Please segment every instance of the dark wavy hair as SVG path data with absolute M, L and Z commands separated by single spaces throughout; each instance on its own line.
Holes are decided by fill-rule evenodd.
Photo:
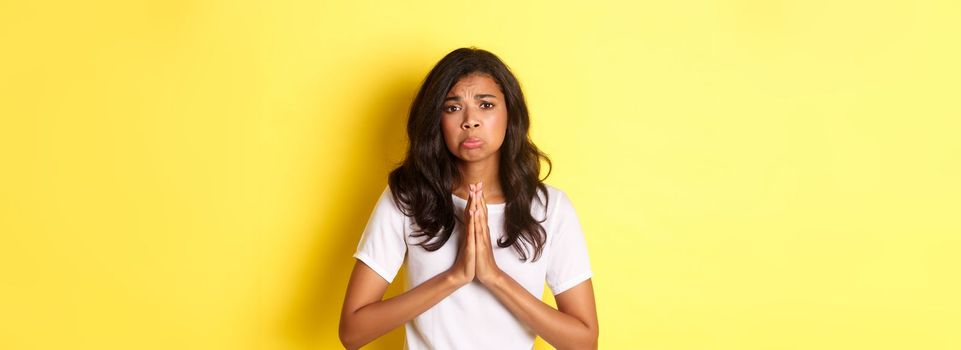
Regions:
M 457 158 L 446 148 L 441 127 L 442 102 L 455 83 L 465 76 L 479 73 L 487 75 L 495 81 L 505 96 L 508 120 L 505 138 L 500 148 L 499 177 L 506 202 L 505 206 L 504 235 L 496 241 L 500 248 L 513 247 L 523 262 L 528 260 L 528 250 L 533 253 L 533 262 L 540 258 L 546 241 L 546 232 L 540 222 L 532 216 L 531 207 L 538 190 L 544 195 L 537 199 L 547 208 L 548 192 L 540 176 L 540 159 L 546 160 L 549 168 L 545 180 L 549 176 L 552 164 L 548 156 L 539 150 L 530 139 L 528 133 L 530 123 L 528 109 L 519 83 L 506 64 L 491 52 L 472 47 L 455 49 L 438 62 L 426 77 L 410 107 L 407 128 L 409 146 L 405 160 L 389 174 L 388 181 L 394 201 L 406 216 L 413 218 L 418 227 L 411 237 L 425 237 L 419 245 L 429 251 L 435 251 L 445 244 L 453 232 L 456 220 L 463 222 L 455 213 L 452 196 L 452 186 L 462 180 L 456 164 Z

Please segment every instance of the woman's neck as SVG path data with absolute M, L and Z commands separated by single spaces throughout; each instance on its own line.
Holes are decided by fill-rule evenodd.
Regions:
M 466 199 L 469 192 L 469 185 L 483 182 L 483 191 L 487 200 L 488 204 L 495 204 L 505 202 L 501 186 L 499 174 L 499 160 L 496 154 L 484 160 L 473 162 L 459 162 L 457 165 L 461 176 L 461 183 L 455 183 L 453 190 L 454 194 Z

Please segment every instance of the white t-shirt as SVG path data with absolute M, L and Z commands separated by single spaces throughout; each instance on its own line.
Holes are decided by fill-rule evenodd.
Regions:
M 532 349 L 536 333 L 524 325 L 482 284 L 475 280 L 459 289 L 405 325 L 406 331 L 405 349 Z M 505 204 L 488 204 L 489 224 L 493 254 L 498 267 L 514 279 L 539 300 L 542 295 L 545 281 L 555 296 L 592 277 L 585 237 L 571 202 L 563 191 L 547 184 L 549 197 L 547 220 L 542 224 L 547 234 L 547 240 L 541 257 L 535 262 L 530 261 L 533 254 L 528 246 L 528 261 L 523 263 L 512 247 L 501 248 L 496 244 L 503 231 Z M 394 203 L 388 185 L 375 206 L 361 238 L 354 257 L 362 261 L 387 281 L 392 282 L 407 257 L 407 291 L 453 266 L 464 232 L 458 221 L 450 238 L 440 249 L 431 252 L 417 245 L 426 237 L 410 237 L 416 227 L 412 218 L 405 216 Z M 544 219 L 544 208 L 539 200 L 533 199 L 531 212 L 536 220 Z M 462 217 L 466 200 L 452 195 L 456 215 Z

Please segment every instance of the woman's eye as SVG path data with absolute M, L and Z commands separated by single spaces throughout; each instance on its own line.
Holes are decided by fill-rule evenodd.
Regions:
M 482 109 L 483 108 L 493 108 L 494 105 L 493 104 L 488 102 L 485 102 L 481 104 Z
M 455 105 L 452 105 L 445 107 L 445 111 L 450 112 L 454 112 L 460 110 L 460 107 Z

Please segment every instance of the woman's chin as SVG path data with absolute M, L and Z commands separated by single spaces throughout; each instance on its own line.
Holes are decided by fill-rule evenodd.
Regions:
M 468 150 L 462 150 L 457 156 L 458 159 L 464 162 L 470 162 L 468 163 L 483 161 L 489 158 L 490 154 L 482 152 L 478 149 L 472 149 Z

